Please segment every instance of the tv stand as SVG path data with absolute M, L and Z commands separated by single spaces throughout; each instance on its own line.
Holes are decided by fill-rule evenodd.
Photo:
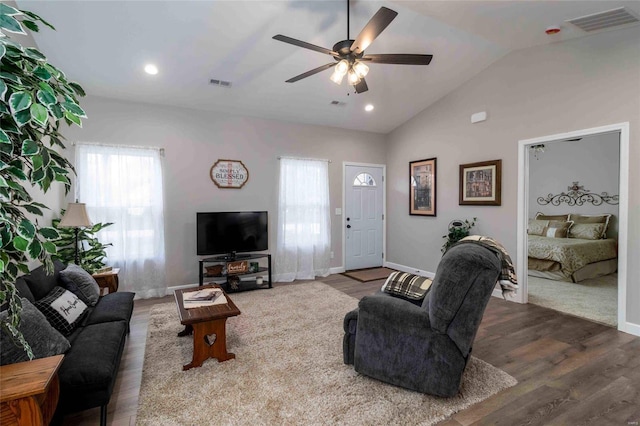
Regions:
M 215 261 L 234 261 L 239 260 L 250 259 L 252 255 L 253 254 L 237 254 L 231 253 L 231 254 L 216 256 L 212 258 L 208 258 L 203 260 L 208 261 L 212 259 L 215 259 Z
M 248 290 L 272 288 L 271 255 L 268 253 L 242 253 L 244 254 L 224 255 L 205 258 L 199 260 L 199 286 L 205 285 L 205 278 L 211 279 L 209 282 L 220 284 L 223 289 L 228 293 Z M 257 271 L 253 272 L 234 273 L 230 275 L 246 278 L 241 280 L 237 289 L 231 289 L 227 282 L 227 275 L 208 275 L 205 270 L 205 264 L 221 265 L 226 271 L 229 263 L 253 260 L 266 259 L 267 266 L 260 266 Z M 266 271 L 268 278 L 259 285 L 257 278 L 263 276 Z

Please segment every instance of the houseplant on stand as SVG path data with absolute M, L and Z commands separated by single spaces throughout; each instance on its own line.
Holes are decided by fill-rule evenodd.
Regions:
M 56 246 L 51 240 L 59 238 L 59 232 L 53 227 L 41 227 L 37 220 L 47 206 L 34 200 L 26 188 L 33 186 L 31 193 L 46 193 L 55 182 L 62 183 L 67 193 L 71 185 L 68 175 L 73 172 L 73 166 L 58 152 L 65 148 L 59 128 L 62 122 L 81 126 L 81 119 L 87 116 L 78 104 L 78 97 L 85 95 L 80 85 L 68 80 L 65 74 L 47 61 L 46 57 L 35 48 L 24 47 L 9 38 L 9 34 L 26 34 L 26 30 L 38 32 L 40 24 L 54 29 L 50 24 L 32 12 L 19 10 L 0 2 L 0 282 L 0 304 L 7 304 L 8 316 L 0 324 L 3 330 L 23 346 L 29 357 L 34 358 L 30 348 L 17 328 L 20 320 L 21 302 L 16 293 L 15 281 L 19 274 L 29 272 L 28 261 L 32 259 L 41 261 L 49 272 L 53 269 L 51 255 L 56 253 Z
M 469 235 L 471 228 L 475 225 L 477 218 L 474 217 L 471 222 L 465 219 L 464 222 L 460 220 L 455 220 L 450 222 L 447 235 L 444 235 L 445 242 L 443 245 L 441 250 L 443 254 L 452 246 L 463 238 Z
M 101 230 L 113 224 L 109 222 L 107 223 L 97 223 L 85 228 L 77 229 L 77 240 L 79 243 L 79 260 L 76 264 L 86 271 L 92 274 L 105 266 L 104 259 L 106 256 L 106 248 L 112 245 L 111 243 L 104 244 L 100 242 L 96 235 Z M 58 252 L 51 257 L 66 264 L 75 262 L 76 248 L 76 229 L 72 228 L 59 227 L 61 219 L 53 219 L 52 224 L 59 234 L 59 238 L 52 241 L 56 246 Z M 65 210 L 62 210 L 61 217 L 65 214 Z

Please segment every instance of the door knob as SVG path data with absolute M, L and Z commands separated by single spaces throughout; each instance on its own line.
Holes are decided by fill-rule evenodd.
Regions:
M 350 228 L 351 228 L 351 225 L 348 225 L 345 227 Z

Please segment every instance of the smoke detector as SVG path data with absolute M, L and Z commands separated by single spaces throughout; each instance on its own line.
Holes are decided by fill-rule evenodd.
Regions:
M 559 33 L 561 30 L 560 26 L 549 26 L 545 31 L 546 34 L 549 35 L 553 35 Z

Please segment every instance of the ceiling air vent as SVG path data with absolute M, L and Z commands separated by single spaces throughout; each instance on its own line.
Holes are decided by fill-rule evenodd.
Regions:
M 216 79 L 210 79 L 210 84 L 212 85 L 229 88 L 232 86 L 232 83 L 229 81 L 220 80 Z
M 338 100 L 334 100 L 330 102 L 331 105 L 336 106 L 345 106 L 346 104 L 346 102 L 336 101 Z
M 587 32 L 590 32 L 619 26 L 627 24 L 639 22 L 639 19 L 633 15 L 625 8 L 621 7 L 607 11 L 581 17 L 572 19 L 566 21 Z

